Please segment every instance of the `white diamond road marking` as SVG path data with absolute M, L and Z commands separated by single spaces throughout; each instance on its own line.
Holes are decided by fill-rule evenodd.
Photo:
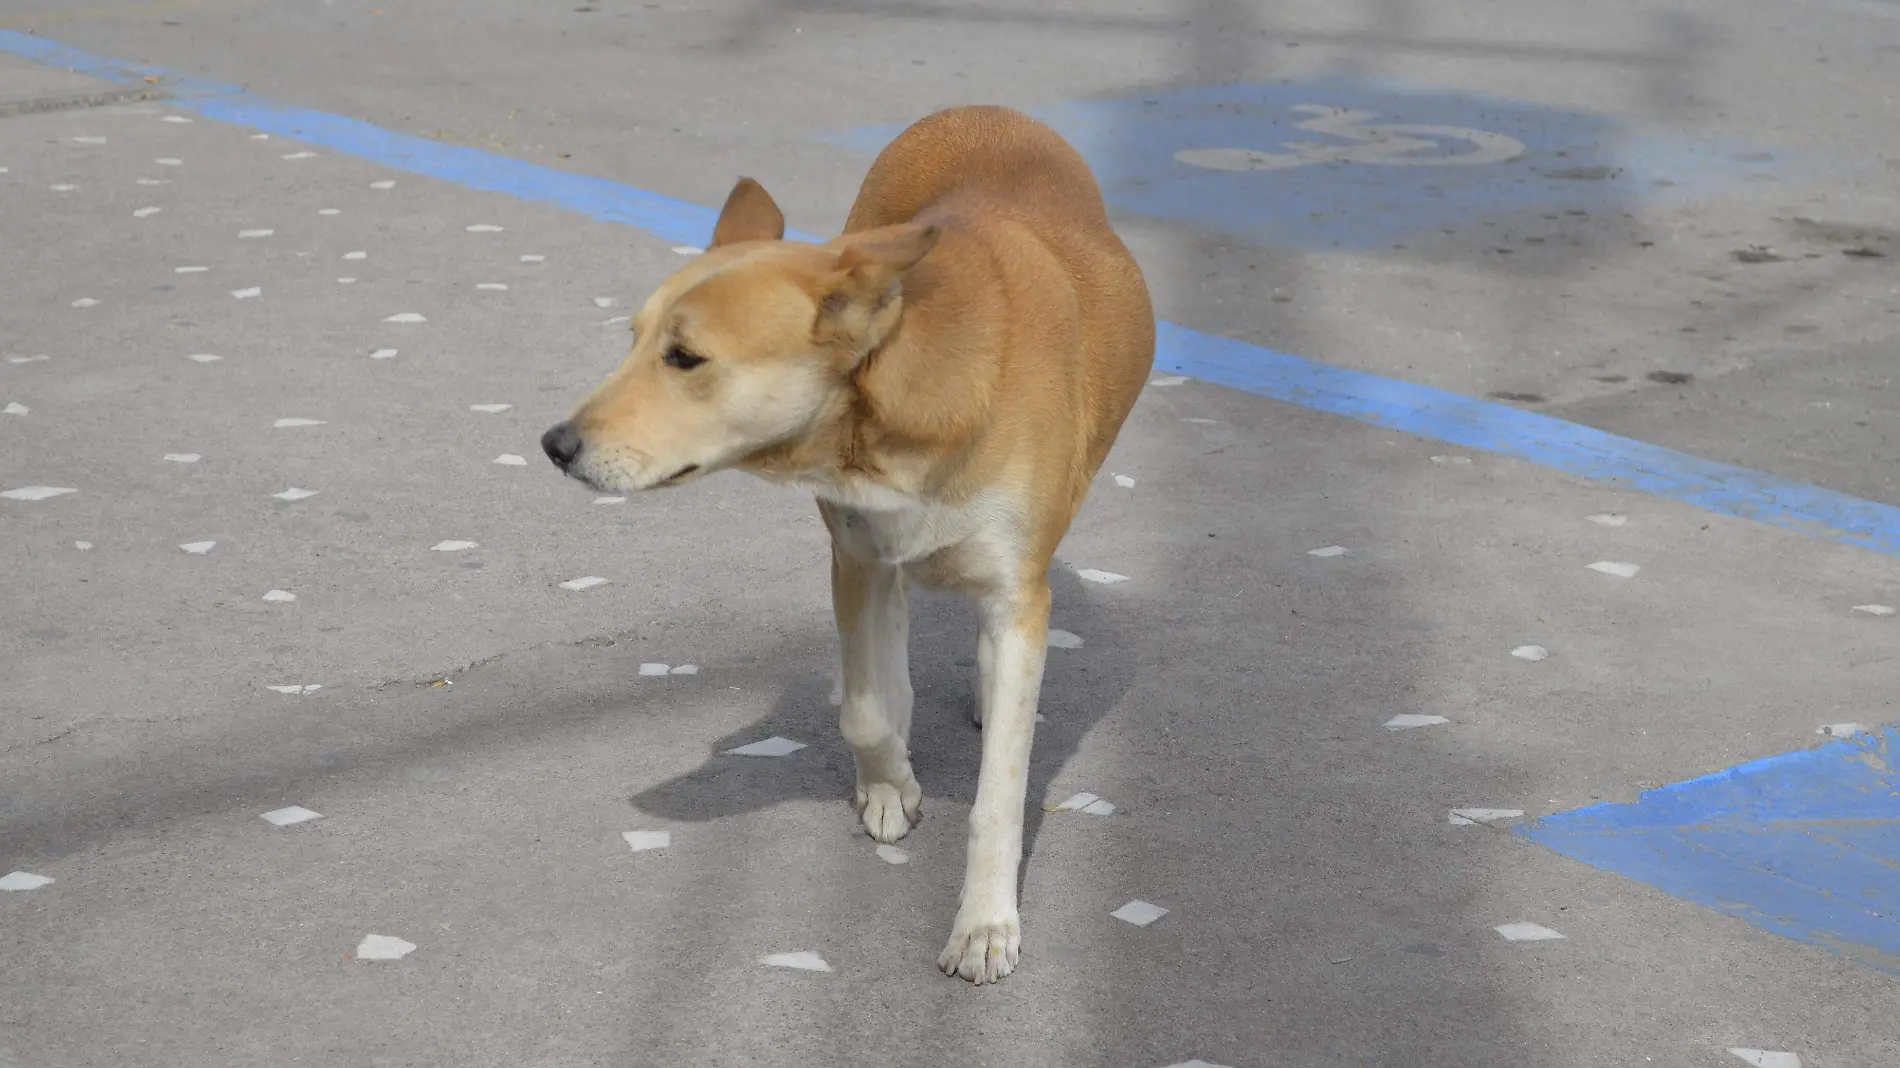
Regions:
M 1219 421 L 1211 418 L 1193 417 L 1183 418 L 1183 421 L 1191 424 L 1202 425 L 1217 425 Z
M 38 501 L 53 497 L 78 492 L 73 488 L 42 486 L 26 486 L 0 492 L 0 498 L 25 501 Z
M 617 316 L 602 321 L 601 325 L 606 326 L 629 322 L 631 321 L 631 316 Z
M 276 826 L 287 826 L 322 818 L 322 814 L 300 806 L 290 806 L 261 814 L 260 818 Z
M 496 464 L 508 466 L 526 466 L 527 462 L 522 456 L 515 454 L 503 454 L 496 457 L 492 462 Z
M 184 464 L 190 464 L 195 463 L 201 460 L 201 454 L 193 453 L 171 453 L 163 455 L 163 459 L 166 461 Z
M 1444 716 L 1425 714 L 1397 714 L 1383 724 L 1386 729 L 1393 731 L 1400 731 L 1449 723 L 1448 719 Z
M 1220 1065 L 1204 1061 L 1197 1058 L 1184 1062 L 1179 1062 L 1172 1065 L 1166 1066 L 1166 1068 L 1230 1068 L 1230 1066 Z
M 207 554 L 217 543 L 213 541 L 200 541 L 180 544 L 178 548 L 190 554 L 201 555 Z
M 762 963 L 770 967 L 829 973 L 834 969 L 817 953 L 808 951 L 771 954 L 762 958 Z
M 158 165 L 175 166 L 180 166 L 184 162 L 180 159 L 174 158 L 160 158 L 155 161 Z
M 524 254 L 519 257 L 519 262 L 537 264 L 545 262 L 546 257 L 544 255 L 532 254 Z
M 648 677 L 669 675 L 669 665 L 662 663 L 642 663 L 639 668 L 639 675 Z
M 41 354 L 26 356 L 9 356 L 6 361 L 11 364 L 20 365 L 37 362 L 46 362 L 50 360 L 50 356 Z
M 347 261 L 359 261 L 367 259 L 367 252 L 359 250 L 347 252 L 341 258 Z
M 699 666 L 692 664 L 685 664 L 674 667 L 669 674 L 675 675 L 696 676 L 699 672 Z
M 1079 577 L 1087 581 L 1102 584 L 1114 584 L 1128 581 L 1128 577 L 1120 574 L 1094 569 L 1080 569 L 1077 573 Z
M 393 358 L 398 354 L 398 350 L 390 348 L 376 350 L 370 354 L 370 358 L 379 360 L 383 360 Z
M 561 588 L 574 591 L 585 590 L 608 582 L 608 579 L 598 576 L 585 576 L 558 583 Z
M 312 694 L 321 688 L 321 684 L 306 684 L 296 685 L 270 685 L 265 688 L 281 694 L 299 696 Z
M 97 306 L 100 302 L 96 299 L 88 297 L 82 297 L 71 302 L 71 306 L 77 308 L 87 308 Z
M 687 245 L 672 246 L 671 251 L 682 256 L 695 256 L 703 254 L 704 250 L 700 247 Z
M 466 232 L 475 233 L 486 233 L 501 232 L 505 229 L 499 225 L 479 223 L 465 227 Z
M 107 138 L 98 136 L 76 136 L 72 139 L 77 143 L 92 145 L 98 145 L 107 143 Z
M 301 500 L 317 495 L 319 491 L 308 490 L 295 487 L 290 487 L 283 491 L 271 495 L 273 498 L 289 502 Z
M 17 402 L 9 402 L 4 409 L 0 409 L 0 414 L 23 416 L 30 414 L 30 408 Z
M 1896 607 L 1876 603 L 1853 606 L 1853 611 L 1877 617 L 1891 616 L 1896 614 Z
M 1072 649 L 1081 648 L 1085 642 L 1081 637 L 1069 631 L 1051 628 L 1047 634 L 1047 643 L 1049 647 L 1063 649 Z
M 876 848 L 875 853 L 882 860 L 891 865 L 903 865 L 909 862 L 910 856 L 905 850 L 889 844 L 880 844 Z
M 181 266 L 174 268 L 174 273 L 180 274 L 199 273 L 207 272 L 209 268 L 205 266 Z
M 270 135 L 266 133 L 255 133 L 249 136 L 251 140 L 271 140 Z
M 604 309 L 614 306 L 615 300 L 613 297 L 593 297 L 593 304 L 598 308 Z
M 161 121 L 169 123 L 189 124 L 195 121 L 190 118 L 178 115 L 166 115 L 161 117 Z
M 505 291 L 509 288 L 506 283 L 490 282 L 492 283 L 479 283 L 475 286 L 478 290 L 489 291 Z
M 163 209 L 157 206 L 148 206 L 137 209 L 132 213 L 135 218 L 145 218 L 160 213 Z
M 626 831 L 621 834 L 633 853 L 666 848 L 670 845 L 670 831 Z
M 317 210 L 320 216 L 333 216 L 340 215 L 340 209 L 330 208 L 325 208 Z
M 1627 516 L 1615 513 L 1599 513 L 1584 517 L 1589 521 L 1605 527 L 1620 527 L 1626 525 L 1628 521 Z
M 1519 921 L 1498 926 L 1494 928 L 1500 936 L 1511 942 L 1530 941 L 1563 940 L 1567 937 L 1552 929 L 1526 921 Z
M 1079 811 L 1100 800 L 1094 793 L 1078 792 L 1056 805 L 1045 809 L 1050 813 L 1059 813 Z
M 1831 737 L 1850 737 L 1868 730 L 1866 725 L 1856 722 L 1845 722 L 1825 725 L 1817 729 L 1815 733 L 1821 735 Z
M 395 960 L 401 959 L 416 949 L 416 945 L 400 938 L 376 934 L 367 934 L 357 947 L 354 955 L 357 960 L 366 961 Z
M 497 414 L 509 410 L 513 405 L 504 403 L 484 403 L 470 405 L 471 410 L 484 413 Z
M 77 550 L 84 551 L 94 548 L 93 543 L 86 541 L 75 541 L 74 545 Z
M 1548 649 L 1540 645 L 1525 645 L 1514 648 L 1511 652 L 1512 657 L 1534 662 L 1546 659 L 1549 655 Z
M 153 179 L 141 177 L 134 180 L 136 184 L 144 186 L 151 186 L 167 184 L 171 184 L 171 180 L 159 179 Z
M 1185 376 L 1173 375 L 1164 375 L 1151 380 L 1149 386 L 1168 387 L 1178 386 L 1188 381 Z
M 1429 458 L 1434 464 L 1446 464 L 1456 466 L 1470 466 L 1473 462 L 1471 457 L 1450 455 L 1434 455 Z
M 798 742 L 781 736 L 775 736 L 724 751 L 726 755 L 734 755 L 758 757 L 782 757 L 807 747 L 805 743 Z
M 370 188 L 380 190 L 387 190 L 395 187 L 396 182 L 392 180 L 378 180 L 370 183 Z
M 76 185 L 62 183 L 49 186 L 50 190 L 57 192 L 65 192 L 76 191 L 79 187 Z
M 625 503 L 627 498 L 623 496 L 604 496 L 594 499 L 593 503 L 597 505 L 616 505 Z
M 217 362 L 223 358 L 217 355 L 204 353 L 190 355 L 187 357 L 195 362 L 204 363 Z
M 1609 561 L 1597 561 L 1586 566 L 1590 570 L 1620 578 L 1632 578 L 1641 570 L 1640 565 Z
M 237 236 L 241 239 L 256 239 L 269 237 L 274 235 L 274 229 L 264 228 L 258 229 L 248 229 L 240 231 Z
M 385 317 L 384 322 L 408 324 L 428 322 L 426 318 L 421 314 L 413 312 L 404 312 Z
M 1117 807 L 1104 799 L 1099 799 L 1082 808 L 1081 811 L 1088 814 L 1099 816 L 1108 816 L 1113 815 Z
M 1448 810 L 1448 822 L 1453 825 L 1465 825 L 1488 824 L 1495 821 L 1518 818 L 1524 815 L 1524 811 L 1513 809 L 1462 808 Z
M 257 297 L 261 295 L 261 287 L 249 287 L 231 291 L 231 296 L 238 299 L 247 299 Z
M 1334 557 L 1346 554 L 1348 550 L 1342 546 L 1332 545 L 1310 550 L 1308 550 L 1308 555 L 1324 558 Z
M 262 596 L 262 600 L 269 602 L 288 602 L 296 600 L 296 594 L 280 589 L 271 589 Z
M 1147 927 L 1169 913 L 1168 909 L 1138 899 L 1132 900 L 1111 913 L 1110 916 L 1140 927 Z
M 457 552 L 477 548 L 478 544 L 472 541 L 452 540 L 445 540 L 437 543 L 431 547 L 432 551 L 445 552 Z
M 273 428 L 289 428 L 325 425 L 325 421 L 299 417 L 286 417 L 277 419 L 273 424 Z
M 1784 1051 L 1772 1051 L 1740 1047 L 1730 1047 L 1727 1052 L 1745 1062 L 1758 1068 L 1802 1068 L 1802 1062 L 1798 1055 Z
M 346 276 L 344 277 L 338 277 L 335 281 L 339 284 L 353 284 L 358 280 L 352 276 Z
M 1113 479 L 1119 487 L 1133 489 L 1136 485 L 1136 480 L 1129 476 L 1118 474 L 1114 474 Z
M 0 891 L 29 891 L 54 883 L 54 879 L 38 874 L 17 870 L 0 877 Z
M 308 151 L 301 151 L 288 154 L 284 154 L 281 158 L 288 161 L 293 160 L 301 160 L 315 157 L 316 153 Z

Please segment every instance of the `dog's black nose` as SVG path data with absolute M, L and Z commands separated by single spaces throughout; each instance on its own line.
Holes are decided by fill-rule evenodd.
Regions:
M 583 444 L 581 437 L 566 421 L 554 426 L 544 433 L 541 439 L 542 448 L 551 461 L 565 472 L 582 450 Z

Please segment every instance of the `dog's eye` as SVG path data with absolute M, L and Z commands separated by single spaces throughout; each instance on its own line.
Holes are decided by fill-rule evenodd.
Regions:
M 669 366 L 683 370 L 690 370 L 697 367 L 706 362 L 705 358 L 698 356 L 675 344 L 667 349 L 663 357 L 663 362 Z

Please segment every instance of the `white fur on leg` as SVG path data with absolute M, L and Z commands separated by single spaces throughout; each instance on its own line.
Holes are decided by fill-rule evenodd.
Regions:
M 980 984 L 998 981 L 1015 969 L 1020 954 L 1020 920 L 1016 899 L 1017 876 L 1022 854 L 1023 816 L 1035 715 L 1044 664 L 1048 602 L 1044 591 L 1039 609 L 1005 605 L 985 605 L 985 635 L 990 638 L 991 652 L 981 685 L 987 695 L 981 768 L 976 799 L 971 812 L 964 884 L 952 934 L 938 962 L 944 972 Z
M 854 626 L 840 630 L 842 689 L 839 727 L 854 756 L 857 771 L 856 806 L 868 834 L 881 843 L 895 843 L 907 834 L 921 812 L 922 791 L 913 774 L 908 757 L 907 739 L 912 715 L 913 693 L 908 671 L 907 648 L 908 616 L 903 574 L 895 567 L 851 560 L 843 565 L 856 569 L 863 582 L 863 602 L 856 606 Z

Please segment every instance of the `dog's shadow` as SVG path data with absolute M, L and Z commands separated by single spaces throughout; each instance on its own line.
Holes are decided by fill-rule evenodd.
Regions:
M 845 818 L 854 781 L 853 762 L 836 729 L 837 710 L 830 702 L 835 640 L 823 659 L 761 665 L 762 671 L 781 672 L 786 684 L 770 715 L 717 741 L 702 766 L 633 795 L 632 804 L 647 815 L 684 822 L 702 822 L 760 810 L 793 800 L 839 800 Z M 1133 678 L 1136 663 L 1126 643 L 1127 623 L 1099 610 L 1095 599 L 1113 594 L 1089 591 L 1070 569 L 1057 562 L 1050 574 L 1053 598 L 1051 626 L 1082 638 L 1081 648 L 1052 647 L 1048 653 L 1030 772 L 1024 840 L 1026 854 L 1033 853 L 1049 786 L 1099 718 L 1121 700 Z M 925 820 L 930 819 L 933 798 L 968 803 L 974 798 L 980 762 L 981 730 L 972 722 L 976 680 L 977 615 L 963 598 L 934 595 L 912 588 L 910 661 L 915 700 L 911 746 L 913 768 L 925 790 Z M 728 755 L 725 750 L 777 735 L 809 743 L 810 748 L 782 760 Z

